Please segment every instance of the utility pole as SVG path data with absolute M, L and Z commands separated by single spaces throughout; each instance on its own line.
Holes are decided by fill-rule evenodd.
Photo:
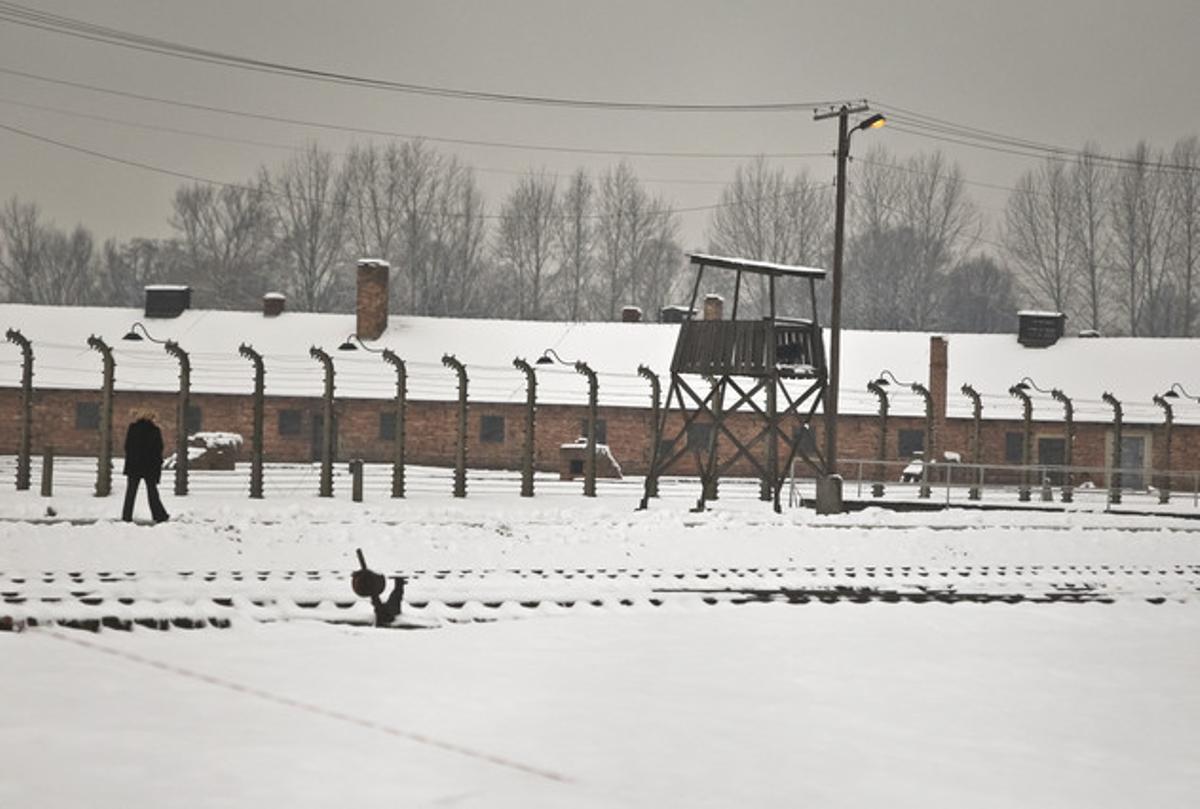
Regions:
M 828 382 L 823 403 L 825 446 L 825 497 L 818 496 L 818 511 L 824 513 L 838 513 L 843 509 L 840 485 L 831 479 L 837 474 L 837 459 L 838 391 L 840 380 L 841 304 L 843 281 L 843 262 L 845 218 L 846 165 L 849 154 L 850 138 L 853 131 L 880 126 L 885 120 L 882 115 L 875 115 L 850 129 L 848 116 L 868 111 L 868 105 L 864 102 L 854 105 L 844 104 L 834 109 L 814 112 L 814 122 L 837 116 L 838 124 L 835 221 L 830 328 L 830 353 L 828 367 Z

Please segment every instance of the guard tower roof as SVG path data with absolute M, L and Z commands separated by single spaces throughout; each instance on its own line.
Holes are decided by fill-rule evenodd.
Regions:
M 691 263 L 703 266 L 718 267 L 745 272 L 781 277 L 798 277 L 816 279 L 824 279 L 828 273 L 824 269 L 792 265 L 788 265 L 737 258 L 716 256 L 702 253 L 691 253 L 689 256 Z

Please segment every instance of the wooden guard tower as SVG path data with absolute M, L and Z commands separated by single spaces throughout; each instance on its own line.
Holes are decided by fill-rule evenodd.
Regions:
M 653 481 L 687 453 L 695 456 L 702 483 L 697 510 L 716 497 L 716 484 L 723 471 L 744 458 L 758 471 L 762 484 L 762 500 L 773 500 L 775 511 L 780 511 L 780 491 L 795 458 L 801 458 L 818 472 L 824 468 L 811 429 L 812 415 L 825 398 L 827 369 L 821 329 L 818 321 L 815 282 L 826 277 L 826 270 L 698 254 L 689 255 L 697 270 L 689 309 L 680 328 L 670 370 L 670 385 L 657 430 L 663 440 L 653 450 L 642 507 L 647 507 Z M 696 320 L 697 299 L 706 270 L 732 271 L 735 275 L 732 310 L 729 319 Z M 781 279 L 806 280 L 811 307 L 811 319 L 777 317 L 777 282 Z M 757 319 L 737 319 L 743 275 L 766 276 L 769 293 L 768 314 Z M 757 417 L 758 429 L 751 434 L 731 429 L 728 418 L 735 411 Z M 673 411 L 682 422 L 674 433 L 666 431 Z M 692 425 L 708 424 L 707 441 L 696 439 L 703 434 Z M 786 461 L 780 465 L 780 449 L 784 449 Z M 723 454 L 722 443 L 729 447 Z

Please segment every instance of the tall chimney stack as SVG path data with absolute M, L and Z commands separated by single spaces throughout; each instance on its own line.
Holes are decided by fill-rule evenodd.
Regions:
M 703 320 L 723 320 L 723 299 L 720 295 L 714 294 L 706 294 L 704 299 L 703 308 Z
M 387 328 L 388 310 L 388 286 L 390 267 L 389 262 L 379 259 L 360 259 L 357 263 L 356 330 L 356 335 L 362 340 L 374 340 L 379 338 Z

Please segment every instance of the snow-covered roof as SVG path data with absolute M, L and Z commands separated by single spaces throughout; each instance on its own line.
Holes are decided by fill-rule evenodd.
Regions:
M 321 365 L 309 356 L 310 346 L 322 347 L 334 358 L 338 396 L 387 399 L 395 394 L 395 373 L 377 353 L 336 350 L 357 327 L 354 314 L 287 312 L 269 319 L 258 312 L 189 310 L 174 318 L 145 320 L 141 309 L 0 304 L 0 328 L 16 328 L 33 342 L 36 387 L 98 389 L 101 379 L 100 356 L 85 345 L 89 334 L 103 338 L 113 348 L 118 390 L 175 391 L 178 384 L 178 362 L 155 343 L 121 340 L 135 321 L 142 321 L 156 340 L 174 340 L 190 354 L 194 392 L 249 393 L 253 387 L 252 365 L 237 353 L 244 342 L 264 355 L 267 395 L 321 396 L 323 380 Z M 467 366 L 471 401 L 524 402 L 525 376 L 511 364 L 518 357 L 532 363 L 549 347 L 566 361 L 584 360 L 598 374 L 601 405 L 647 406 L 650 386 L 636 371 L 643 364 L 661 375 L 665 392 L 679 324 L 641 323 L 579 323 L 391 316 L 387 330 L 371 347 L 390 348 L 407 363 L 409 396 L 415 400 L 455 400 L 457 375 L 442 363 L 443 354 L 454 355 Z M 984 418 L 1020 418 L 1022 405 L 1007 390 L 1026 376 L 1044 389 L 1060 388 L 1073 399 L 1079 421 L 1109 421 L 1113 412 L 1100 398 L 1109 391 L 1123 403 L 1126 421 L 1160 423 L 1163 413 L 1151 400 L 1179 381 L 1189 391 L 1200 392 L 1200 340 L 1160 338 L 1064 338 L 1048 348 L 1022 348 L 1014 334 L 948 334 L 948 416 L 970 417 L 970 401 L 958 391 L 968 382 L 983 395 Z M 878 403 L 865 384 L 887 369 L 900 380 L 928 383 L 929 333 L 846 330 L 842 336 L 840 411 L 849 414 L 873 414 Z M 535 365 L 540 403 L 586 403 L 587 380 L 568 365 Z M 0 344 L 0 386 L 14 387 L 20 384 L 20 350 L 13 344 Z M 920 415 L 922 400 L 904 387 L 892 385 L 889 396 L 893 415 Z M 1058 422 L 1063 408 L 1048 395 L 1031 389 L 1035 419 Z M 1178 398 L 1174 408 L 1177 422 L 1200 424 L 1200 404 Z M 788 383 L 802 389 L 804 380 Z
M 827 270 L 796 265 L 787 265 L 755 260 L 718 256 L 701 253 L 692 253 L 688 255 L 692 263 L 705 266 L 726 268 L 748 272 L 780 276 L 808 277 L 821 280 L 827 276 Z

